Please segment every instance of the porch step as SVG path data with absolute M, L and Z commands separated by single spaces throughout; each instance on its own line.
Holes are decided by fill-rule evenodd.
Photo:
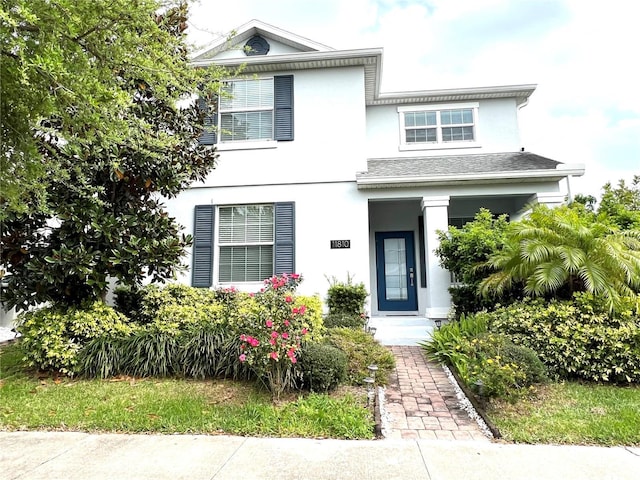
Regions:
M 369 326 L 376 328 L 375 338 L 382 344 L 389 346 L 393 345 L 402 346 L 417 346 L 419 343 L 429 339 L 435 327 L 435 322 L 424 317 L 393 316 L 391 317 L 372 317 L 369 322 Z

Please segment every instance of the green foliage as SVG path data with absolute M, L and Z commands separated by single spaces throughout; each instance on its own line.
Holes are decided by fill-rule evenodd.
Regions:
M 395 366 L 395 359 L 390 350 L 383 346 L 373 338 L 373 336 L 363 331 L 350 328 L 333 328 L 327 331 L 326 342 L 342 350 L 348 356 L 347 382 L 353 385 L 363 385 L 364 378 L 369 377 L 368 366 L 375 363 L 379 369 L 376 375 L 376 382 L 382 384 L 386 384 L 389 375 Z
M 8 214 L 24 213 L 31 208 L 44 209 L 50 173 L 65 176 L 67 166 L 44 163 L 43 140 L 50 135 L 54 141 L 63 138 L 68 152 L 75 153 L 77 162 L 83 162 L 87 139 L 106 150 L 115 145 L 147 145 L 136 152 L 169 154 L 178 143 L 161 128 L 166 112 L 158 108 L 158 123 L 142 117 L 133 118 L 125 112 L 145 109 L 128 91 L 134 82 L 142 82 L 153 91 L 153 99 L 170 106 L 186 92 L 195 92 L 199 83 L 206 81 L 209 70 L 189 68 L 184 31 L 186 27 L 187 3 L 180 0 L 142 0 L 138 1 L 112 0 L 97 7 L 92 0 L 14 0 L 0 4 L 0 138 L 0 190 L 0 221 Z
M 523 301 L 497 310 L 489 314 L 490 330 L 505 334 L 517 344 L 526 346 L 534 350 L 552 373 L 564 377 L 598 381 L 623 382 L 640 382 L 640 309 L 636 299 L 623 299 L 622 307 L 615 313 L 609 313 L 605 300 L 583 292 L 575 295 L 571 301 L 553 301 L 546 303 L 540 299 Z
M 3 228 L 0 261 L 12 275 L 4 299 L 7 306 L 22 310 L 46 302 L 73 305 L 104 298 L 110 277 L 124 284 L 138 286 L 147 277 L 160 282 L 174 277 L 193 238 L 180 234 L 180 225 L 164 211 L 162 198 L 174 197 L 194 182 L 203 180 L 216 164 L 216 151 L 199 143 L 204 114 L 194 105 L 178 109 L 177 101 L 197 91 L 209 70 L 190 68 L 183 36 L 187 9 L 181 5 L 158 14 L 159 1 L 143 0 L 134 4 L 119 0 L 97 10 L 90 1 L 60 0 L 53 6 L 43 0 L 17 1 L 24 8 L 2 13 L 15 22 L 5 40 L 15 44 L 16 60 L 3 49 L 2 115 L 10 111 L 21 117 L 8 122 L 13 127 L 25 126 L 32 159 L 41 165 L 46 198 L 35 204 L 29 194 L 18 209 L 2 201 Z M 0 155 L 1 164 L 21 165 L 27 153 L 9 150 Z M 48 106 L 35 116 L 25 111 L 23 103 L 35 96 Z M 5 68 L 26 78 L 5 77 Z M 16 90 L 4 96 L 5 85 Z M 79 89 L 72 93 L 64 88 L 70 85 Z M 47 63 L 55 51 L 56 63 Z M 17 94 L 24 89 L 29 90 L 23 97 Z M 36 83 L 22 85 L 33 77 Z M 65 98 L 63 110 L 57 101 Z M 3 172 L 2 179 L 14 177 Z
M 300 366 L 303 377 L 303 386 L 314 392 L 326 392 L 334 389 L 346 378 L 348 358 L 346 354 L 341 350 L 331 345 L 309 342 L 303 348 L 300 360 Z
M 48 307 L 23 313 L 17 319 L 17 329 L 22 335 L 21 346 L 29 365 L 44 370 L 56 370 L 72 376 L 76 371 L 79 350 L 90 340 L 104 335 L 115 336 L 128 335 L 134 331 L 134 327 L 128 324 L 126 318 L 112 308 L 99 301 L 88 305 L 64 309 L 59 307 Z
M 327 294 L 327 304 L 330 314 L 344 314 L 358 316 L 365 312 L 365 304 L 368 294 L 363 283 L 353 283 L 352 277 L 348 276 L 347 282 L 340 282 L 335 279 L 331 281 Z
M 493 270 L 485 263 L 491 256 L 501 249 L 506 240 L 506 232 L 508 225 L 507 217 L 503 215 L 495 218 L 489 210 L 482 208 L 476 215 L 473 221 L 466 224 L 461 228 L 452 226 L 446 231 L 438 231 L 439 243 L 436 253 L 442 266 L 454 274 L 460 284 L 451 287 L 450 291 L 456 316 L 494 308 L 497 303 L 508 302 L 519 295 L 519 290 L 516 286 L 511 290 L 487 297 L 481 296 L 478 291 L 478 284 Z
M 640 288 L 640 231 L 620 231 L 615 227 L 598 221 L 593 214 L 583 210 L 564 206 L 551 209 L 542 205 L 534 206 L 529 217 L 509 225 L 508 240 L 503 249 L 491 255 L 487 265 L 498 270 L 480 283 L 481 291 L 485 294 L 501 293 L 523 282 L 525 293 L 535 296 L 549 296 L 570 299 L 572 292 L 587 291 L 604 298 L 611 310 L 619 308 L 623 296 L 635 297 Z
M 366 322 L 366 317 L 364 314 L 356 315 L 344 313 L 328 313 L 323 320 L 325 328 L 331 328 L 344 327 L 358 329 L 362 329 Z
M 601 221 L 613 223 L 623 230 L 640 229 L 640 175 L 635 175 L 632 180 L 631 185 L 627 185 L 623 179 L 619 181 L 617 187 L 613 187 L 609 182 L 603 186 L 603 193 L 598 210 L 598 217 Z
M 487 397 L 514 398 L 525 392 L 527 386 L 546 381 L 546 370 L 534 351 L 513 344 L 506 336 L 488 332 L 488 313 L 479 313 L 471 316 L 462 316 L 459 321 L 449 323 L 434 331 L 431 339 L 421 344 L 430 359 L 451 365 L 457 370 L 462 380 L 480 395 Z

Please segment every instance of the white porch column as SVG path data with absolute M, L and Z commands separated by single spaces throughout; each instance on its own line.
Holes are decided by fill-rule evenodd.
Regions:
M 431 197 L 423 197 L 421 204 L 424 217 L 424 227 L 427 282 L 427 302 L 425 315 L 429 318 L 446 318 L 449 310 L 451 301 L 448 289 L 450 285 L 450 273 L 440 266 L 438 257 L 436 256 L 435 251 L 439 244 L 437 236 L 437 230 L 447 231 L 448 225 L 448 216 L 449 196 L 435 196 Z

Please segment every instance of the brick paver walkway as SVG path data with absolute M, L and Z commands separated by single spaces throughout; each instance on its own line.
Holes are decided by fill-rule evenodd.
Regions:
M 396 360 L 396 367 L 385 392 L 385 409 L 390 421 L 390 432 L 387 432 L 387 438 L 417 439 L 478 440 L 489 440 L 480 430 L 476 422 L 463 410 L 458 405 L 455 390 L 443 369 L 439 364 L 425 360 L 420 346 L 390 346 Z

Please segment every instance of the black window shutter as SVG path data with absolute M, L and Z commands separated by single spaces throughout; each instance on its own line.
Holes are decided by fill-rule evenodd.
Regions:
M 275 96 L 274 113 L 275 140 L 284 141 L 292 141 L 294 138 L 293 96 L 294 86 L 293 75 L 274 76 L 274 92 Z
M 196 205 L 195 208 L 192 276 L 192 286 L 197 287 L 212 287 L 213 269 L 214 231 L 215 205 Z
M 427 287 L 426 262 L 426 248 L 425 244 L 424 223 L 424 217 L 419 215 L 419 234 L 420 274 L 420 285 L 423 289 Z
M 197 101 L 198 110 L 205 112 L 203 123 L 205 129 L 201 134 L 199 138 L 200 145 L 213 145 L 217 143 L 217 134 L 216 129 L 218 121 L 217 108 L 217 98 L 214 102 L 213 113 L 207 104 L 207 100 L 201 97 Z
M 295 273 L 295 202 L 287 202 L 285 203 L 275 203 L 275 239 L 274 246 L 275 254 L 274 274 L 291 273 Z

